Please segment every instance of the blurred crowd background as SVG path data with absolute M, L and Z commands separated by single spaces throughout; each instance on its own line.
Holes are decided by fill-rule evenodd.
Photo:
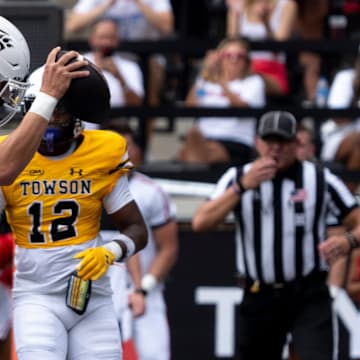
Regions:
M 112 105 L 114 118 L 131 122 L 138 130 L 141 142 L 146 151 L 146 163 L 153 161 L 166 161 L 169 170 L 174 162 L 200 170 L 202 165 L 214 165 L 247 160 L 246 156 L 240 159 L 232 155 L 239 145 L 243 151 L 251 151 L 256 120 L 266 108 L 291 108 L 295 116 L 310 129 L 315 148 L 315 155 L 322 161 L 331 162 L 331 166 L 357 169 L 360 161 L 356 156 L 349 156 L 347 149 L 338 154 L 337 150 L 344 136 L 356 129 L 360 71 L 357 66 L 358 46 L 360 35 L 360 3 L 355 0 L 253 0 L 145 1 L 146 6 L 140 7 L 138 0 L 99 1 L 54 0 L 30 1 L 2 1 L 0 3 L 3 14 L 25 31 L 32 49 L 33 69 L 42 63 L 48 48 L 59 43 L 65 48 L 74 48 L 87 55 L 105 71 L 112 82 Z M 255 88 L 257 99 L 236 104 L 230 100 L 228 94 L 215 94 L 220 89 L 204 88 L 204 68 L 220 67 L 221 41 L 234 36 L 246 37 L 249 66 L 245 73 L 225 74 L 209 82 L 213 84 L 229 83 L 257 74 L 263 81 L 264 93 Z M 98 26 L 98 20 L 111 18 L 116 22 L 116 26 Z M 206 156 L 209 145 L 220 146 L 213 159 Z M 240 129 L 245 135 L 234 137 L 234 129 Z M 228 59 L 237 67 L 239 59 Z M 114 47 L 120 60 L 114 60 Z M 110 65 L 102 59 L 113 58 Z M 357 143 L 357 136 L 353 135 L 353 144 Z M 203 107 L 210 108 L 205 115 Z M 145 26 L 140 20 L 145 17 Z M 124 12 L 117 16 L 116 11 Z

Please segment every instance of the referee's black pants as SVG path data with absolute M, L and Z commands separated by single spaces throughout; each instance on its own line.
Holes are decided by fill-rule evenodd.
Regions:
M 281 360 L 287 334 L 291 333 L 295 349 L 301 360 L 333 360 L 334 347 L 331 300 L 326 282 L 326 273 L 316 273 L 294 282 L 272 285 L 259 285 L 256 289 L 246 286 L 243 302 L 239 307 L 237 323 L 237 359 L 242 360 Z

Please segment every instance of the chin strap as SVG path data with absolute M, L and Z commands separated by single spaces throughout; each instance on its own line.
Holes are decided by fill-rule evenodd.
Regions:
M 74 122 L 75 120 L 74 131 L 74 138 L 76 138 L 81 134 L 84 129 L 84 126 L 81 120 L 79 119 L 75 119 Z
M 64 140 L 68 141 L 76 139 L 81 133 L 83 129 L 81 121 L 75 118 L 72 128 L 66 127 L 68 128 L 54 127 L 48 127 L 45 132 L 42 140 L 46 143 L 47 151 L 50 153 L 54 152 L 56 144 L 64 141 Z

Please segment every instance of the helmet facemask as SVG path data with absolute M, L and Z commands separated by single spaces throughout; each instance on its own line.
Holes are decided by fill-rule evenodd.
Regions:
M 61 100 L 57 105 L 49 122 L 49 124 L 43 136 L 38 150 L 43 154 L 48 155 L 60 155 L 67 151 L 73 141 L 79 137 L 83 129 L 81 121 L 73 116 L 67 109 Z M 35 98 L 35 96 L 25 96 L 23 105 L 25 114 L 30 109 L 31 105 Z
M 56 107 L 41 141 L 40 148 L 41 152 L 44 152 L 48 154 L 58 155 L 64 153 L 68 149 L 71 144 L 81 133 L 83 128 L 82 129 L 81 121 L 68 112 L 61 100 Z
M 21 103 L 24 96 L 26 90 L 29 86 L 29 84 L 15 80 L 8 80 L 0 83 L 0 127 L 7 123 L 13 118 L 16 113 L 20 112 L 21 108 Z

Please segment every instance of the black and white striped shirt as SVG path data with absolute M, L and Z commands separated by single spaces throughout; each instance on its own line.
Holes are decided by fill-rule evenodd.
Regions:
M 252 279 L 267 283 L 280 283 L 294 280 L 307 275 L 313 271 L 327 270 L 326 264 L 320 257 L 317 249 L 320 242 L 325 241 L 325 231 L 329 218 L 333 222 L 335 217 L 340 222 L 357 204 L 356 200 L 341 180 L 329 171 L 311 162 L 297 162 L 283 175 L 277 175 L 273 180 L 264 181 L 257 189 L 249 190 L 242 194 L 239 204 L 234 210 L 236 225 L 237 263 L 238 271 Z M 237 178 L 250 169 L 251 163 L 240 168 L 232 167 L 220 178 L 212 198 L 216 198 L 224 192 Z

